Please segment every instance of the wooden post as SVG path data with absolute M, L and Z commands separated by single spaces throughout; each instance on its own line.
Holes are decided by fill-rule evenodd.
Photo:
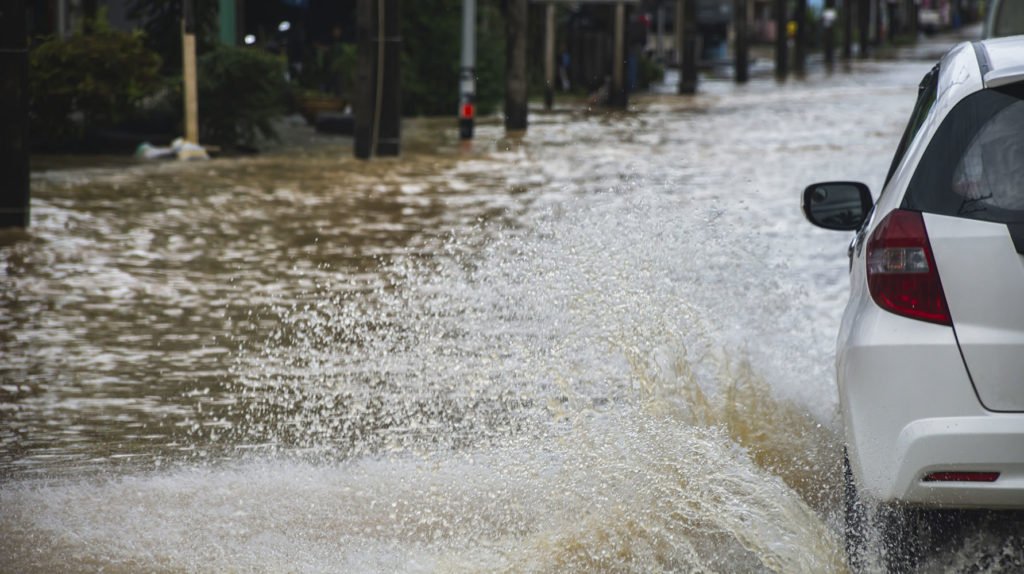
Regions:
M 870 6 L 871 0 L 858 0 L 857 12 L 859 41 L 859 58 L 865 59 L 869 56 L 870 33 Z
M 683 14 L 681 25 L 681 30 L 677 29 L 677 37 L 682 48 L 682 57 L 679 86 L 678 90 L 680 94 L 693 94 L 697 92 L 698 76 L 698 56 L 699 40 L 697 32 L 697 0 L 677 0 L 677 10 L 681 10 Z
M 825 7 L 822 20 L 823 30 L 823 42 L 824 60 L 826 64 L 830 66 L 834 63 L 835 57 L 835 27 L 836 21 L 835 0 L 825 0 Z
M 803 75 L 806 71 L 807 27 L 806 23 L 807 19 L 807 0 L 796 0 L 796 7 L 794 16 L 794 20 L 796 24 L 794 64 L 794 71 L 799 75 Z
M 746 83 L 749 78 L 749 41 L 748 18 L 748 0 L 733 0 L 735 40 L 734 49 L 735 82 L 740 83 Z
M 555 60 L 555 5 L 549 2 L 545 7 L 545 43 L 544 62 L 545 84 L 545 109 L 550 111 L 553 107 L 556 63 Z
M 0 227 L 28 227 L 30 218 L 30 150 L 28 111 L 28 65 L 26 0 L 9 0 L 0 11 L 0 93 L 4 94 L 4 105 L 0 107 Z
M 199 143 L 198 107 L 197 72 L 195 32 L 194 0 L 184 0 L 183 5 L 182 33 L 184 96 L 185 140 L 195 144 Z
M 528 117 L 527 96 L 527 80 L 526 67 L 528 6 L 526 0 L 508 0 L 508 12 L 506 20 L 506 81 L 505 126 L 507 131 L 526 130 Z
M 775 19 L 776 29 L 775 64 L 775 76 L 779 79 L 784 79 L 788 74 L 788 15 L 787 6 L 788 2 L 785 0 L 775 0 Z
M 843 48 L 842 57 L 848 60 L 852 58 L 853 34 L 853 22 L 855 17 L 854 4 L 856 0 L 842 0 L 843 10 Z
M 608 96 L 608 106 L 624 108 L 627 104 L 627 91 L 625 83 L 625 63 L 626 59 L 625 40 L 625 5 L 620 2 L 615 4 L 614 10 L 613 51 L 611 77 L 611 84 Z

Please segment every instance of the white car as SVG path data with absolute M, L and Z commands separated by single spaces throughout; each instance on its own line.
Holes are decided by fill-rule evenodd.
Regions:
M 837 340 L 836 373 L 847 448 L 847 542 L 855 569 L 868 549 L 878 550 L 889 567 L 899 571 L 913 561 L 915 526 L 900 518 L 880 522 L 902 526 L 880 536 L 886 543 L 870 545 L 862 528 L 865 508 L 884 509 L 880 516 L 920 515 L 919 509 L 947 508 L 1024 509 L 1024 35 L 962 44 L 951 50 L 921 82 L 918 99 L 876 203 L 864 183 L 830 182 L 808 186 L 803 195 L 803 212 L 811 222 L 824 228 L 857 231 L 849 250 L 851 291 Z

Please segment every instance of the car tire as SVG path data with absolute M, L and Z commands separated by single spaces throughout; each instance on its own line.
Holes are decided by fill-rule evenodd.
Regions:
M 868 505 L 859 495 L 847 454 L 844 449 L 844 504 L 845 549 L 850 570 L 855 573 L 872 572 L 881 569 L 890 574 L 896 574 L 914 571 L 922 554 L 924 534 L 929 530 L 929 521 L 926 511 L 895 504 L 884 504 Z
M 844 484 L 844 527 L 845 549 L 849 566 L 852 572 L 857 573 L 864 572 L 866 567 L 868 552 L 868 520 L 866 509 L 859 497 L 847 453 L 844 448 L 843 458 Z
M 923 544 L 928 528 L 929 517 L 927 511 L 895 504 L 881 504 L 876 511 L 876 521 L 880 538 L 881 561 L 887 573 L 894 574 L 914 572 L 923 554 Z

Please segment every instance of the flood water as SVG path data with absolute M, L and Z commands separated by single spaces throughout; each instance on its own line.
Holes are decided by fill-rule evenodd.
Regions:
M 658 94 L 636 96 L 627 112 L 592 111 L 581 101 L 561 101 L 553 112 L 532 109 L 528 133 L 507 138 L 499 120 L 481 121 L 471 147 L 460 145 L 452 119 L 406 121 L 402 159 L 352 160 L 350 141 L 304 136 L 309 142 L 250 158 L 36 170 L 33 175 L 32 229 L 0 238 L 0 571 L 9 572 L 762 572 L 845 572 L 842 547 L 841 442 L 832 367 L 835 335 L 847 291 L 845 234 L 817 230 L 802 220 L 798 197 L 805 184 L 826 179 L 864 180 L 877 193 L 928 61 L 864 63 L 780 85 L 761 77 L 742 87 L 710 79 L 692 99 Z M 1022 537 L 981 531 L 926 560 L 925 570 L 1013 571 Z

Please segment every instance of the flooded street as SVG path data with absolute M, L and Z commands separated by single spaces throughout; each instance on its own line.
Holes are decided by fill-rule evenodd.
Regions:
M 533 108 L 528 133 L 508 138 L 497 118 L 479 123 L 471 147 L 460 145 L 452 118 L 407 120 L 402 159 L 353 160 L 350 141 L 304 136 L 312 142 L 249 158 L 34 171 L 31 230 L 0 239 L 0 572 L 213 572 L 843 572 L 841 440 L 833 370 L 834 341 L 847 291 L 846 234 L 821 231 L 802 220 L 798 198 L 806 184 L 827 179 L 865 181 L 876 196 L 929 61 L 864 63 L 782 84 L 760 77 L 743 87 L 712 79 L 692 98 L 653 94 L 634 97 L 627 112 L 590 111 L 581 101 L 561 101 L 552 113 Z M 1021 535 L 988 535 L 980 533 L 926 560 L 924 571 L 1001 571 L 1000 554 L 1020 553 Z

